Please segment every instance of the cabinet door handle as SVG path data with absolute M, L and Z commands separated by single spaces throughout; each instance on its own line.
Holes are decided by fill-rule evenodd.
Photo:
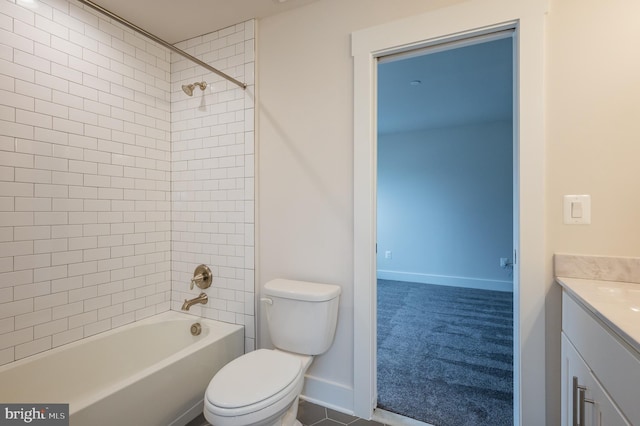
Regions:
M 585 417 L 585 403 L 595 404 L 594 400 L 586 398 L 586 392 L 587 388 L 583 385 L 579 385 L 578 378 L 573 375 L 573 416 L 572 418 L 573 426 L 586 426 Z
M 578 378 L 575 376 L 573 376 L 573 384 L 572 389 L 573 393 L 572 394 L 573 398 L 572 409 L 572 426 L 579 426 L 577 419 L 578 411 Z
M 572 409 L 573 413 L 572 418 L 572 426 L 581 426 L 582 418 L 583 417 L 578 417 L 579 413 L 578 414 L 579 404 L 579 394 L 583 387 L 579 385 L 577 376 L 573 376 L 573 400 Z M 580 418 L 580 422 L 577 420 Z
M 586 392 L 587 388 L 583 385 L 579 385 L 578 379 L 575 375 L 573 378 L 573 426 L 586 426 L 585 411 L 585 403 L 595 404 L 594 400 L 586 398 Z

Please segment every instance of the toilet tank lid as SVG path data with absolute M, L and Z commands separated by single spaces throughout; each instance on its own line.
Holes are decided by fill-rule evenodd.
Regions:
M 279 278 L 270 281 L 265 284 L 265 294 L 271 296 L 298 300 L 319 302 L 333 299 L 339 296 L 341 292 L 341 288 L 336 285 L 293 280 L 283 279 Z

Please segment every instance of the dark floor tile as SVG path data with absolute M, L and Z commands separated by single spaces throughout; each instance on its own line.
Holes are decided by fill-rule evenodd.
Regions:
M 384 426 L 384 424 L 373 420 L 367 420 L 360 418 L 349 424 L 349 426 Z
M 359 419 L 356 417 L 336 411 L 331 409 L 327 409 L 327 416 L 328 418 L 339 422 L 346 425 L 350 424 L 355 421 Z
M 314 425 L 315 426 L 343 426 L 345 425 L 341 423 L 331 419 L 324 419 Z
M 315 424 L 322 420 L 326 419 L 327 417 L 325 408 L 321 406 L 301 400 L 299 404 L 298 409 L 297 419 L 305 426 L 310 426 Z
M 201 412 L 201 414 L 189 422 L 186 426 L 210 426 L 210 425 L 204 417 L 204 416 Z
M 373 421 L 369 421 L 342 413 L 307 401 L 300 400 L 298 410 L 297 419 L 301 422 L 303 426 L 343 426 L 347 425 L 352 426 L 384 426 L 383 424 Z M 203 414 L 201 414 L 189 422 L 186 426 L 211 426 L 205 419 Z

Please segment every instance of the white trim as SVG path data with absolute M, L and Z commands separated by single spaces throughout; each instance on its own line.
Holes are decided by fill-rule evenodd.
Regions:
M 466 37 L 461 39 L 457 38 L 449 42 L 439 42 L 436 44 L 428 44 L 422 47 L 407 51 L 403 51 L 379 57 L 378 62 L 380 64 L 402 60 L 440 52 L 489 42 L 512 37 L 515 29 L 509 26 L 507 29 L 494 31 L 489 33 L 483 33 L 470 37 Z
M 516 104 L 518 120 L 513 120 L 516 146 L 514 157 L 518 175 L 514 181 L 514 227 L 515 247 L 519 258 L 514 270 L 514 345 L 516 356 L 514 360 L 514 425 L 546 424 L 545 349 L 545 286 L 546 272 L 544 230 L 545 187 L 544 176 L 545 141 L 544 136 L 544 28 L 547 0 L 516 1 L 512 0 L 469 0 L 454 5 L 379 26 L 352 33 L 352 54 L 354 58 L 354 381 L 353 410 L 356 416 L 370 419 L 376 402 L 375 329 L 375 232 L 376 89 L 376 58 L 383 55 L 405 51 L 442 41 L 449 41 L 515 26 L 518 30 L 514 40 L 516 47 Z M 523 364 L 531 367 L 523 370 Z
M 439 275 L 387 270 L 377 270 L 377 279 L 391 280 L 417 283 L 478 289 L 508 292 L 513 292 L 513 282 L 502 280 L 492 280 L 477 278 Z
M 433 426 L 433 425 L 416 420 L 406 417 L 400 415 L 395 413 L 389 412 L 379 408 L 375 408 L 372 419 L 377 422 L 385 425 L 394 426 Z
M 201 399 L 197 402 L 190 408 L 169 424 L 169 426 L 185 426 L 203 412 L 204 406 L 204 399 Z
M 346 414 L 353 415 L 351 408 L 353 401 L 353 393 L 351 388 L 339 383 L 334 382 L 322 379 L 317 377 L 306 375 L 303 389 L 299 398 Z M 307 394 L 316 396 L 314 399 L 306 396 Z

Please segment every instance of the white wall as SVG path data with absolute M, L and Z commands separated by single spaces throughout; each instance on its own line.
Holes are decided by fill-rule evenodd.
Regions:
M 170 234 L 169 51 L 66 0 L 44 0 L 31 10 L 4 0 L 0 4 L 0 365 L 169 309 L 170 273 Z
M 252 20 L 175 44 L 180 48 L 248 85 L 246 91 L 176 54 L 172 54 L 171 72 L 172 80 L 171 124 L 172 174 L 172 252 L 172 286 L 171 309 L 180 310 L 184 299 L 196 297 L 202 290 L 196 286 L 189 292 L 189 283 L 198 264 L 206 264 L 212 269 L 213 285 L 204 291 L 210 298 L 206 305 L 195 305 L 189 310 L 194 314 L 245 326 L 245 345 L 247 352 L 255 348 L 254 312 L 255 308 L 254 266 L 254 68 L 254 24 Z M 182 91 L 181 85 L 205 80 L 208 84 L 205 90 L 195 89 L 191 98 Z
M 640 12 L 640 2 L 617 0 L 602 2 L 594 0 L 552 0 L 548 23 L 546 94 L 547 130 L 547 237 L 548 243 L 547 258 L 550 263 L 553 253 L 565 253 L 640 257 L 640 168 L 637 163 L 640 156 L 640 126 L 638 102 L 640 98 L 640 56 L 636 54 L 640 46 L 640 26 L 636 23 Z M 547 338 L 549 342 L 547 377 L 548 384 L 555 391 L 548 394 L 548 403 L 553 412 L 559 412 L 559 400 L 551 397 L 559 392 L 560 362 L 560 290 L 550 277 L 547 286 Z M 592 225 L 564 225 L 562 218 L 562 197 L 567 194 L 590 194 L 592 198 Z
M 353 64 L 350 48 L 350 36 L 353 31 L 452 4 L 457 1 L 437 1 L 429 2 L 409 0 L 389 2 L 384 0 L 321 0 L 304 7 L 261 20 L 258 26 L 258 60 L 257 64 L 258 88 L 258 219 L 258 285 L 263 286 L 268 280 L 279 277 L 325 282 L 341 285 L 342 289 L 337 335 L 332 348 L 314 361 L 309 372 L 311 386 L 304 391 L 306 395 L 326 402 L 337 399 L 342 409 L 352 409 L 353 365 Z M 259 346 L 270 345 L 264 321 L 260 321 Z
M 508 291 L 512 291 L 512 278 L 507 270 L 500 268 L 499 258 L 512 258 L 513 244 L 513 149 L 513 130 L 510 121 L 497 122 L 432 129 L 420 131 L 378 135 L 377 256 L 378 278 Z M 387 249 L 393 253 L 390 259 L 385 256 Z
M 259 21 L 259 172 L 259 285 L 276 276 L 311 279 L 342 284 L 344 292 L 337 340 L 330 352 L 319 359 L 311 373 L 348 387 L 352 385 L 352 249 L 352 175 L 353 71 L 348 49 L 350 32 L 457 2 L 431 2 L 399 1 L 393 2 L 356 0 L 346 3 L 334 0 L 321 0 L 306 7 Z M 636 161 L 640 154 L 636 135 L 640 134 L 636 103 L 640 91 L 638 46 L 640 28 L 635 21 L 640 12 L 638 3 L 621 0 L 609 2 L 570 0 L 550 0 L 546 45 L 545 93 L 546 139 L 540 141 L 546 149 L 546 250 L 543 257 L 550 272 L 553 252 L 640 256 L 639 234 L 640 191 L 635 190 L 640 177 Z M 546 378 L 547 424 L 559 424 L 559 291 L 549 271 L 545 284 L 546 299 L 534 301 L 546 311 Z M 589 226 L 563 226 L 561 212 L 562 194 L 587 193 L 592 195 L 593 223 Z M 264 329 L 259 336 L 266 340 Z M 522 368 L 543 368 L 529 365 Z
M 550 247 L 553 252 L 626 256 L 639 256 L 640 214 L 640 168 L 637 161 L 640 157 L 638 101 L 640 94 L 640 56 L 634 54 L 640 46 L 640 29 L 635 19 L 640 13 L 640 3 L 618 0 L 608 2 L 565 0 L 553 2 L 549 19 L 548 68 L 548 173 L 549 229 Z M 566 194 L 590 194 L 592 198 L 592 224 L 587 226 L 564 226 L 562 219 L 562 196 Z

